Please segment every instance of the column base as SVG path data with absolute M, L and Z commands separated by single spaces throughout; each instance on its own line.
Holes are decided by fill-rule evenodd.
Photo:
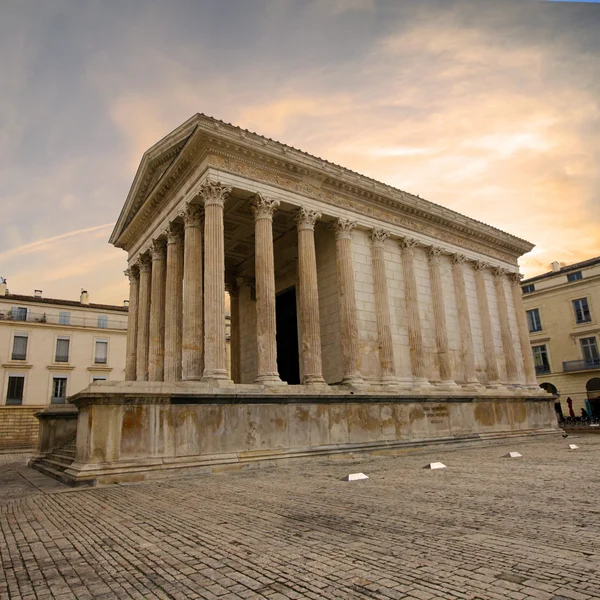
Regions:
M 341 385 L 356 386 L 361 386 L 365 385 L 365 383 L 363 379 L 360 375 L 353 375 L 345 377 L 341 380 Z
M 229 380 L 229 375 L 227 371 L 219 369 L 215 369 L 213 370 L 205 370 L 203 375 L 200 381 L 214 381 Z
M 428 389 L 433 387 L 433 385 L 425 378 L 414 378 L 411 387 L 415 389 Z
M 435 387 L 448 390 L 457 390 L 461 388 L 462 387 L 458 385 L 456 381 L 452 380 L 444 380 L 438 383 Z
M 328 385 L 325 381 L 323 377 L 319 375 L 305 375 L 303 379 L 303 385 L 320 386 L 326 386 Z
M 462 383 L 461 384 L 462 389 L 469 391 L 479 392 L 483 389 L 484 389 L 482 385 L 477 381 L 471 381 Z
M 287 382 L 282 381 L 277 373 L 268 373 L 266 374 L 262 374 L 257 376 L 254 383 L 265 385 L 287 385 Z

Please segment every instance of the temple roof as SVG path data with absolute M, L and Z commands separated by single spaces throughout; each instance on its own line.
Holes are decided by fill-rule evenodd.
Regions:
M 188 163 L 204 142 L 217 140 L 229 146 L 233 144 L 237 150 L 258 156 L 271 166 L 284 166 L 300 174 L 325 176 L 329 182 L 333 181 L 345 190 L 359 191 L 381 201 L 402 213 L 441 225 L 464 235 L 481 238 L 508 249 L 518 256 L 531 250 L 534 245 L 516 236 L 405 191 L 398 189 L 321 158 L 272 139 L 199 113 L 189 119 L 154 145 L 144 153 L 125 203 L 109 241 L 116 246 L 123 247 L 122 236 L 147 199 L 162 186 L 168 189 L 185 159 Z

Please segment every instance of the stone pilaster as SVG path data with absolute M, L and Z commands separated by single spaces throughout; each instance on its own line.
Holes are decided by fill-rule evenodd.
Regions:
M 279 205 L 279 201 L 267 198 L 257 194 L 252 204 L 252 209 L 255 219 L 255 264 L 256 294 L 258 365 L 257 383 L 267 383 L 280 382 L 277 365 L 276 326 L 274 257 L 272 227 L 273 213 Z
M 165 339 L 164 362 L 164 382 L 173 382 L 181 380 L 182 376 L 182 322 L 183 300 L 183 235 L 182 226 L 178 223 L 171 223 L 167 230 L 166 282 L 165 303 Z
M 466 384 L 478 384 L 475 368 L 473 343 L 465 281 L 464 276 L 464 264 L 467 260 L 466 256 L 459 254 L 455 254 L 451 256 L 454 287 L 457 305 L 457 309 L 461 344 L 461 354 L 464 372 L 464 379 Z
M 512 273 L 509 277 L 515 312 L 517 320 L 519 337 L 523 358 L 526 381 L 527 385 L 537 389 L 537 380 L 532 351 L 529 336 L 529 331 L 524 307 L 522 297 L 522 291 L 520 283 L 520 275 L 517 273 Z
M 435 333 L 441 383 L 445 385 L 456 386 L 454 379 L 450 357 L 445 310 L 444 289 L 442 284 L 440 266 L 441 249 L 436 247 L 430 247 L 427 252 L 428 261 L 431 286 L 431 294 L 433 306 Z
M 181 215 L 184 225 L 183 301 L 182 306 L 182 380 L 201 380 L 203 373 L 203 302 L 202 217 L 203 207 L 196 204 L 188 204 Z
M 149 381 L 164 381 L 164 341 L 165 319 L 165 268 L 166 248 L 164 240 L 158 239 L 152 241 L 152 266 L 150 316 L 150 334 L 148 376 Z
M 332 226 L 335 233 L 336 245 L 336 261 L 338 285 L 338 295 L 340 315 L 343 373 L 342 384 L 359 384 L 363 382 L 359 367 L 359 353 L 357 313 L 351 243 L 351 231 L 356 227 L 356 223 L 346 219 L 341 218 L 336 220 Z
M 150 255 L 146 253 L 140 255 L 138 262 L 140 277 L 138 302 L 139 302 L 137 325 L 136 364 L 136 380 L 141 381 L 148 381 L 149 334 L 151 291 L 151 278 L 152 264 Z
M 506 277 L 507 271 L 501 268 L 497 268 L 492 270 L 494 281 L 494 285 L 496 294 L 501 334 L 502 343 L 506 366 L 507 383 L 512 384 L 518 384 L 518 378 L 519 378 L 514 348 L 512 331 L 511 331 L 507 304 L 504 285 L 504 281 Z
M 301 346 L 304 384 L 325 384 L 322 374 L 322 364 L 317 269 L 315 248 L 314 231 L 316 221 L 321 217 L 319 213 L 303 207 L 297 211 L 295 217 L 298 233 L 298 264 Z
M 404 277 L 406 303 L 408 322 L 409 349 L 414 386 L 418 387 L 426 387 L 430 385 L 426 375 L 421 323 L 419 312 L 419 307 L 416 277 L 414 267 L 414 256 L 415 248 L 419 245 L 417 241 L 409 238 L 404 238 L 399 241 Z
M 226 282 L 226 291 L 228 292 L 230 300 L 230 350 L 231 372 L 231 378 L 234 383 L 241 383 L 240 342 L 240 323 L 239 300 L 239 287 L 234 279 Z
M 496 352 L 493 337 L 492 326 L 487 293 L 484 276 L 484 270 L 490 266 L 485 263 L 477 260 L 473 265 L 475 274 L 476 288 L 478 304 L 484 348 L 484 353 L 488 383 L 494 385 L 498 384 L 499 380 L 499 376 Z
M 133 266 L 123 272 L 129 278 L 130 286 L 128 313 L 127 344 L 126 354 L 125 381 L 136 381 L 137 338 L 138 320 L 139 288 L 139 270 L 137 266 Z
M 368 233 L 371 242 L 376 314 L 379 344 L 379 354 L 381 369 L 381 380 L 383 384 L 394 384 L 398 381 L 396 377 L 389 301 L 387 279 L 385 267 L 384 244 L 390 234 L 382 229 L 373 229 Z
M 232 189 L 218 182 L 206 181 L 200 189 L 200 193 L 204 199 L 205 221 L 205 248 L 209 250 L 205 252 L 204 293 L 205 334 L 204 341 L 204 368 L 203 381 L 228 380 L 226 352 L 225 321 L 224 250 L 224 203 Z

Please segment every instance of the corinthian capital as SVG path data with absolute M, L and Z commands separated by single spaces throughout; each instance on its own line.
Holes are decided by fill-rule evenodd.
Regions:
M 382 229 L 378 228 L 370 229 L 369 235 L 368 233 L 369 238 L 374 246 L 383 246 L 385 241 L 390 235 L 390 233 Z
M 231 191 L 232 188 L 211 180 L 206 180 L 199 189 L 199 194 L 204 200 L 204 206 L 213 205 L 217 205 L 223 207 L 226 200 Z
M 483 272 L 484 270 L 489 268 L 490 266 L 489 264 L 483 261 L 474 261 L 473 263 L 473 267 L 475 271 Z
M 440 256 L 443 254 L 443 250 L 438 247 L 432 246 L 427 249 L 427 257 L 429 262 L 435 264 L 439 264 L 440 260 Z
M 196 204 L 187 204 L 183 211 L 178 215 L 183 219 L 185 227 L 200 227 L 203 213 L 203 206 Z
M 297 224 L 298 230 L 309 229 L 314 229 L 316 221 L 321 218 L 322 214 L 312 210 L 305 207 L 300 207 L 296 213 L 294 219 Z
M 414 250 L 420 243 L 416 240 L 408 237 L 404 237 L 397 241 L 402 251 L 410 254 L 414 254 Z
M 151 269 L 151 257 L 148 252 L 144 252 L 139 255 L 136 263 L 138 267 L 140 272 L 149 272 Z
M 343 239 L 351 239 L 351 231 L 357 226 L 357 222 L 344 218 L 339 218 L 332 223 L 330 227 L 334 231 L 336 240 Z
M 132 283 L 138 279 L 139 277 L 139 268 L 135 264 L 128 268 L 124 271 L 124 275 L 129 278 L 130 283 Z
M 509 272 L 505 269 L 500 267 L 497 267 L 492 269 L 492 275 L 496 278 L 501 278 L 507 274 Z
M 517 272 L 510 272 L 508 275 L 508 279 L 512 287 L 513 286 L 519 286 L 523 277 L 523 275 Z
M 256 219 L 260 219 L 264 218 L 271 219 L 275 210 L 277 209 L 280 204 L 279 200 L 268 198 L 258 193 L 257 193 L 254 198 L 251 205 L 251 209 Z
M 168 226 L 166 231 L 167 243 L 172 244 L 183 243 L 183 231 L 181 226 L 179 223 L 171 222 Z
M 456 253 L 451 255 L 451 261 L 453 265 L 461 265 L 468 261 L 467 257 L 465 255 L 458 253 Z
M 166 247 L 164 239 L 154 239 L 152 241 L 151 252 L 152 256 L 152 260 L 164 260 L 166 256 Z

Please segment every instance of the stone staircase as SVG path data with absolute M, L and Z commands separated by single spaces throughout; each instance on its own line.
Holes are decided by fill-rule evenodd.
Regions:
M 29 466 L 59 481 L 68 485 L 73 485 L 73 479 L 64 472 L 74 462 L 76 454 L 76 444 L 75 439 L 73 439 L 59 447 L 55 448 L 44 456 L 34 459 L 30 462 Z

